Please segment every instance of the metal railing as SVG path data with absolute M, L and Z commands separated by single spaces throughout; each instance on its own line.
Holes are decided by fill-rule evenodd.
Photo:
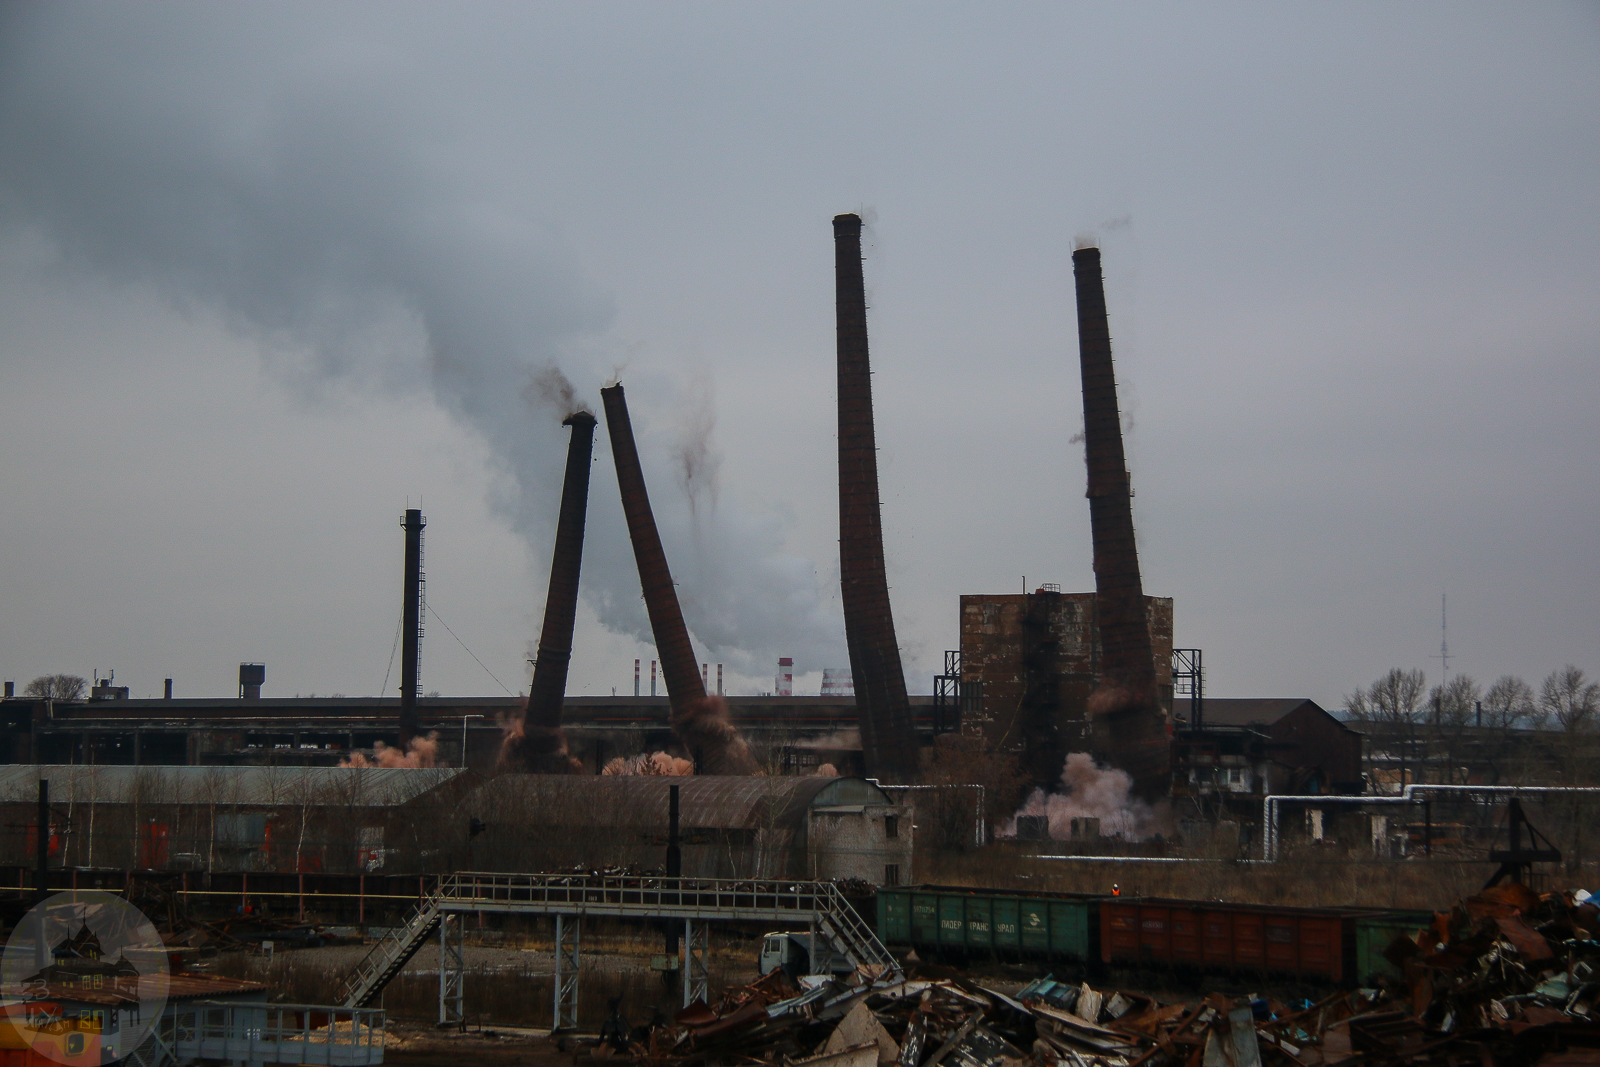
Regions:
M 441 877 L 437 902 L 442 910 L 496 911 L 549 914 L 823 923 L 837 944 L 856 965 L 895 966 L 892 958 L 833 883 L 770 879 L 709 879 L 627 875 L 515 874 L 464 872 Z
M 461 872 L 441 876 L 433 893 L 423 900 L 406 924 L 387 933 L 345 982 L 343 1003 L 347 1009 L 368 1006 L 439 925 L 445 912 L 495 912 L 573 917 L 594 916 L 771 922 L 816 925 L 853 966 L 880 967 L 885 974 L 898 972 L 898 964 L 833 883 L 788 880 L 673 878 L 645 875 L 597 875 Z
M 1586 786 L 1518 786 L 1454 785 L 1413 783 L 1405 786 L 1400 795 L 1267 795 L 1262 798 L 1263 810 L 1262 860 L 1273 863 L 1278 857 L 1280 837 L 1279 830 L 1279 809 L 1281 804 L 1290 802 L 1317 805 L 1341 804 L 1364 805 L 1414 805 L 1425 795 L 1444 795 L 1527 796 L 1600 794 L 1600 787 Z
M 343 991 L 342 1004 L 345 1009 L 367 1008 L 392 978 L 400 971 L 440 923 L 439 894 L 436 890 L 422 900 L 404 925 L 391 929 L 373 948 L 346 980 Z
M 197 1002 L 176 1008 L 163 1022 L 160 1042 L 176 1062 L 211 1061 L 320 1065 L 327 1067 L 363 1067 L 382 1063 L 385 1039 L 385 1014 L 382 1010 L 282 1004 Z

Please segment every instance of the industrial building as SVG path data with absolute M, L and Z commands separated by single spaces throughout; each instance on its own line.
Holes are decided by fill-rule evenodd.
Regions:
M 959 667 L 962 731 L 984 738 L 991 748 L 1017 754 L 1034 782 L 1054 784 L 1068 752 L 1090 752 L 1111 759 L 1112 753 L 1098 753 L 1088 702 L 1099 681 L 1102 650 L 1094 593 L 1063 593 L 1047 584 L 1030 593 L 961 596 L 960 601 L 960 646 Z M 1144 597 L 1153 650 L 1157 694 L 1163 712 L 1170 717 L 1172 708 L 1173 605 L 1170 598 Z
M 210 767 L 46 766 L 0 768 L 0 835 L 7 857 L 34 855 L 34 826 L 39 780 L 49 781 L 51 803 L 50 867 L 122 870 L 356 873 L 401 867 L 414 871 L 434 870 L 435 852 L 465 836 L 456 830 L 460 800 L 482 777 L 459 769 L 410 769 L 302 767 Z
M 306 697 L 258 699 L 169 699 L 60 702 L 16 698 L 0 701 L 0 763 L 197 766 L 204 765 L 335 765 L 360 752 L 370 757 L 377 745 L 394 743 L 399 702 L 393 698 Z M 763 760 L 763 769 L 799 774 L 829 762 L 842 774 L 864 772 L 854 697 L 831 696 L 726 696 L 729 719 Z M 667 696 L 567 696 L 560 713 L 569 752 L 587 773 L 598 773 L 610 759 L 677 748 Z M 526 706 L 518 697 L 455 698 L 422 696 L 415 703 L 416 731 L 437 741 L 437 763 L 490 773 L 496 768 L 509 724 Z M 937 733 L 955 729 L 954 709 L 937 715 L 933 696 L 909 697 L 919 745 L 928 747 Z
M 484 783 L 462 804 L 488 827 L 474 844 L 473 864 L 491 870 L 560 870 L 575 866 L 659 868 L 668 840 L 670 788 L 679 788 L 682 870 L 684 876 L 735 878 L 859 879 L 876 884 L 898 884 L 912 878 L 915 839 L 911 806 L 899 804 L 873 782 L 853 777 L 530 775 L 503 775 Z
M 1192 798 L 1205 809 L 1227 810 L 1230 800 L 1255 800 L 1246 806 L 1254 810 L 1263 794 L 1358 794 L 1365 791 L 1362 774 L 1363 736 L 1307 698 L 1260 699 L 1203 698 L 1200 722 L 1195 723 L 1192 699 L 1180 698 L 1174 708 L 1177 724 L 1173 798 Z

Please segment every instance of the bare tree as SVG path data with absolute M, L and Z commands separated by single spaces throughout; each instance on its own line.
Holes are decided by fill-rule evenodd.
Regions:
M 1521 678 L 1510 675 L 1503 675 L 1495 681 L 1484 695 L 1485 725 L 1504 731 L 1537 725 L 1539 717 L 1532 688 Z
M 1482 692 L 1480 685 L 1468 675 L 1459 674 L 1443 684 L 1432 689 L 1429 695 L 1429 711 L 1434 725 L 1445 727 L 1463 727 L 1473 724 L 1476 712 L 1476 706 Z
M 1444 780 L 1446 784 L 1454 784 L 1457 771 L 1461 772 L 1463 784 L 1468 780 L 1467 768 L 1458 766 L 1466 731 L 1474 722 L 1481 691 L 1479 684 L 1468 675 L 1460 674 L 1433 688 L 1429 694 L 1428 711 L 1436 737 L 1444 742 L 1445 750 Z
M 1426 686 L 1425 673 L 1419 670 L 1407 671 L 1394 667 L 1384 676 L 1374 682 L 1364 690 L 1357 690 L 1346 697 L 1347 709 L 1352 718 L 1364 721 L 1398 724 L 1415 722 Z
M 60 673 L 40 676 L 30 681 L 24 689 L 24 695 L 41 699 L 69 701 L 81 698 L 88 683 L 82 676 Z
M 1547 676 L 1542 685 L 1538 700 L 1539 709 L 1567 733 L 1576 733 L 1594 729 L 1600 716 L 1600 684 L 1586 681 L 1583 670 L 1569 664 Z

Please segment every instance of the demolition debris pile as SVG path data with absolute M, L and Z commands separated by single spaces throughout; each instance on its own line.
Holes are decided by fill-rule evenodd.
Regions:
M 966 980 L 917 980 L 858 971 L 846 979 L 806 976 L 793 985 L 777 970 L 752 985 L 729 990 L 717 1003 L 690 1005 L 669 1022 L 636 1029 L 614 1048 L 654 1065 L 781 1064 L 788 1067 L 1246 1067 L 1589 1067 L 1600 1062 L 1600 909 L 1583 894 L 1539 896 L 1515 883 L 1466 899 L 1411 936 L 1398 936 L 1384 955 L 1404 978 L 1289 1004 L 1269 997 L 1213 994 L 1192 1002 L 1164 1004 L 1151 997 L 1042 978 L 1011 997 Z M 625 1026 L 607 1026 L 612 1034 L 627 1034 Z

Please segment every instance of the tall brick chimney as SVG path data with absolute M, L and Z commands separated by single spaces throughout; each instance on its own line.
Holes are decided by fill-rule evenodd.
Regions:
M 1132 775 L 1136 791 L 1147 797 L 1165 795 L 1170 782 L 1171 748 L 1168 719 L 1159 702 L 1152 640 L 1141 579 L 1131 505 L 1131 486 L 1124 453 L 1099 248 L 1080 248 L 1073 255 L 1079 330 L 1087 473 L 1096 582 L 1096 617 L 1101 647 L 1099 678 L 1088 702 L 1096 754 Z
M 693 650 L 649 500 L 621 383 L 600 390 L 624 509 L 652 629 L 669 698 L 671 727 L 691 753 L 699 774 L 751 774 L 757 767 L 746 745 L 728 721 L 725 702 L 719 697 L 709 697 Z
M 562 424 L 572 427 L 542 628 L 526 708 L 521 753 L 525 767 L 539 773 L 563 773 L 571 768 L 561 727 L 563 706 L 577 608 L 594 432 L 598 420 L 586 410 L 569 415 Z
M 841 587 L 846 632 L 867 775 L 888 782 L 904 783 L 914 781 L 918 768 L 918 750 L 888 593 L 883 547 L 861 245 L 861 218 L 853 213 L 834 217 L 836 288 Z

